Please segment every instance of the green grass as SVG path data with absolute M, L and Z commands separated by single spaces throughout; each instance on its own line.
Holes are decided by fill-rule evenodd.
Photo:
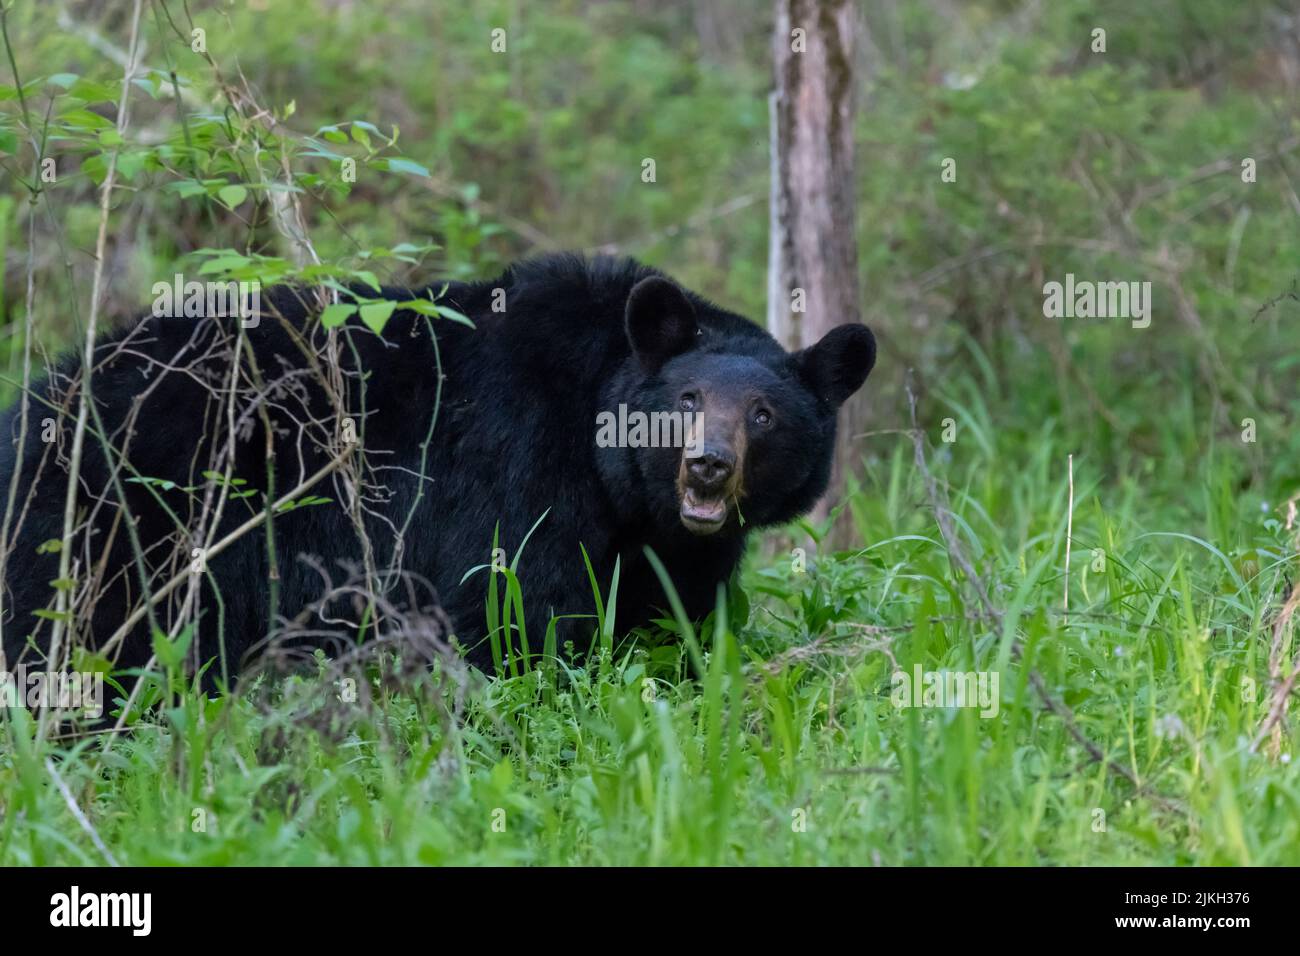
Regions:
M 868 548 L 810 560 L 800 572 L 779 535 L 755 549 L 739 595 L 698 629 L 699 677 L 692 674 L 690 640 L 617 641 L 605 617 L 595 653 L 582 667 L 551 663 L 501 679 L 464 681 L 457 668 L 395 670 L 372 663 L 356 703 L 339 702 L 336 668 L 320 659 L 320 676 L 256 681 L 237 698 L 212 701 L 185 691 L 116 740 L 34 744 L 32 722 L 15 710 L 0 731 L 0 864 L 102 864 L 106 851 L 123 864 L 1300 864 L 1300 767 L 1286 758 L 1295 737 L 1284 731 L 1279 758 L 1249 749 L 1270 706 L 1269 647 L 1297 548 L 1278 505 L 1290 488 L 1241 489 L 1257 464 L 1225 438 L 1184 459 L 1128 453 L 1099 436 L 1076 455 L 1069 617 L 1063 614 L 1068 451 L 1055 420 L 1023 411 L 1018 428 L 994 426 L 975 383 L 958 382 L 941 406 L 960 423 L 954 444 L 930 428 L 929 465 L 950 497 L 958 541 L 984 582 L 997 617 L 986 615 L 949 558 L 906 435 L 871 436 L 869 481 L 849 503 Z M 896 708 L 891 702 L 892 657 L 903 668 L 997 671 L 1000 712 L 987 720 L 972 709 Z M 1029 668 L 1115 767 L 1094 761 L 1031 686 Z M 1194 445 L 1205 430 L 1190 407 L 1165 411 L 1165 441 Z M 1295 650 L 1285 628 L 1282 661 Z

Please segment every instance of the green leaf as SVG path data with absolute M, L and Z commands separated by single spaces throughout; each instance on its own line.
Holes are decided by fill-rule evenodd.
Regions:
M 401 303 L 402 308 L 411 310 L 419 314 L 435 318 L 439 317 L 440 313 L 438 307 L 431 301 L 424 299 L 415 299 Z
M 426 167 L 407 159 L 396 158 L 387 160 L 387 167 L 388 171 L 405 173 L 416 176 L 425 177 L 429 177 L 429 172 Z
M 199 275 L 228 272 L 245 267 L 252 261 L 246 257 L 238 255 L 227 255 L 209 259 L 200 266 Z
M 183 198 L 188 198 L 197 195 L 208 196 L 208 189 L 202 182 L 191 179 L 168 184 L 165 188 L 177 193 Z
M 475 328 L 474 323 L 466 316 L 457 310 L 445 305 L 438 304 L 437 309 L 440 315 L 445 318 L 461 323 L 471 328 Z
M 117 167 L 120 177 L 126 181 L 133 181 L 143 167 L 147 156 L 146 152 L 132 152 L 128 153 L 120 153 L 117 162 Z
M 341 161 L 344 157 L 339 153 L 326 149 L 318 144 L 313 144 L 313 148 L 301 151 L 300 156 L 326 159 L 336 162 Z M 300 173 L 299 180 L 304 178 Z
M 161 629 L 154 629 L 152 637 L 153 650 L 160 663 L 169 669 L 178 668 L 183 662 L 185 653 L 190 643 L 194 633 L 194 624 L 189 624 L 179 633 L 173 642 Z
M 369 303 L 360 307 L 360 316 L 363 323 L 378 334 L 382 332 L 395 307 L 397 302 L 386 300 L 384 301 Z
M 72 85 L 69 90 L 70 95 L 87 102 L 98 103 L 115 103 L 121 91 L 112 85 L 89 80 L 84 78 L 78 78 Z
M 247 484 L 247 479 L 232 478 L 227 481 L 226 477 L 223 473 L 212 470 L 204 470 L 201 474 L 204 478 L 219 484 L 229 484 L 235 486 L 243 485 Z
M 434 250 L 438 247 L 433 243 L 418 245 L 418 246 L 408 242 L 403 242 L 393 246 L 390 252 L 395 255 L 402 255 L 417 254 Z
M 174 490 L 177 486 L 175 482 L 167 479 L 162 479 L 144 476 L 136 476 L 125 479 L 126 482 L 144 484 L 160 488 L 162 490 Z
M 327 306 L 321 314 L 321 321 L 323 326 L 328 329 L 342 325 L 345 321 L 357 311 L 357 307 L 351 304 L 340 303 Z
M 86 109 L 73 109 L 61 115 L 61 120 L 67 125 L 75 128 L 100 130 L 109 128 L 113 125 L 110 121 L 103 117 Z
M 247 197 L 248 193 L 247 189 L 241 185 L 236 184 L 226 186 L 218 190 L 218 197 L 226 206 L 232 210 L 244 202 Z
M 114 668 L 113 663 L 105 656 L 96 652 L 90 651 L 78 646 L 72 653 L 72 670 L 76 672 L 108 675 Z
M 148 78 L 142 77 L 135 77 L 130 81 L 133 85 L 147 93 L 152 99 L 158 99 L 158 86 Z
M 326 497 L 322 497 L 313 495 L 309 495 L 300 499 L 287 501 L 282 503 L 275 509 L 277 513 L 283 513 L 299 508 L 331 503 L 333 499 Z

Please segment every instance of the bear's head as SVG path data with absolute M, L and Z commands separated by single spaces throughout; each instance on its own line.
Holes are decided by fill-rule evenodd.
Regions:
M 836 415 L 841 404 L 863 384 L 876 361 L 874 335 L 861 323 L 837 326 L 811 347 L 790 354 L 758 326 L 688 295 L 668 278 L 654 274 L 633 286 L 625 306 L 625 330 L 632 352 L 616 396 L 607 396 L 626 406 L 627 420 L 647 426 L 640 437 L 632 430 L 627 464 L 657 526 L 678 523 L 697 537 L 740 532 L 744 528 L 782 524 L 808 511 L 828 486 L 834 443 Z

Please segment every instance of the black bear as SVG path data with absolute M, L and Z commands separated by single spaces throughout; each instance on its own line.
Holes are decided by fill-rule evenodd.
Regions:
M 533 650 L 552 615 L 572 624 L 595 609 L 586 561 L 605 590 L 620 559 L 616 622 L 621 631 L 657 616 L 670 603 L 644 552 L 647 545 L 663 563 L 689 616 L 703 617 L 738 564 L 749 530 L 786 522 L 807 511 L 827 487 L 838 408 L 865 380 L 875 361 L 875 338 L 861 323 L 839 326 L 810 348 L 790 354 L 757 325 L 680 288 L 660 272 L 628 259 L 555 255 L 518 263 L 491 281 L 384 290 L 382 298 L 403 303 L 381 327 L 356 314 L 327 332 L 315 291 L 283 286 L 266 291 L 254 321 L 152 314 L 98 342 L 91 382 L 92 406 L 82 453 L 69 579 L 57 581 L 81 362 L 67 357 L 30 392 L 25 446 L 19 455 L 20 408 L 7 411 L 0 426 L 0 494 L 20 467 L 0 623 L 6 660 L 36 662 L 49 652 L 57 586 L 68 590 L 62 629 L 126 667 L 141 667 L 153 654 L 155 628 L 175 635 L 181 621 L 197 621 L 191 656 L 228 680 L 269 635 L 293 628 L 307 642 L 383 629 L 373 603 L 336 584 L 357 572 L 391 592 L 388 606 L 438 605 L 473 663 L 491 662 L 485 615 L 486 576 L 466 572 L 492 562 L 494 546 L 511 558 L 527 539 L 517 568 Z M 413 300 L 434 301 L 460 315 L 434 318 Z

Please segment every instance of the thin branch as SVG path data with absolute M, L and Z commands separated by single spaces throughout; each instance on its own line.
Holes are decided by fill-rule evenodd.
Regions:
M 1281 726 L 1288 708 L 1290 696 L 1300 675 L 1300 668 L 1294 668 L 1286 680 L 1282 679 L 1282 650 L 1288 625 L 1300 604 L 1300 582 L 1296 582 L 1273 625 L 1273 638 L 1270 656 L 1270 676 L 1274 684 L 1272 701 L 1268 713 L 1251 745 L 1251 752 L 1256 752 L 1267 736 L 1273 732 L 1272 750 L 1275 758 L 1281 749 Z
M 1074 503 L 1073 455 L 1068 455 L 1068 483 L 1069 487 L 1065 552 L 1065 566 L 1063 604 L 1063 617 L 1062 624 L 1063 628 L 1068 626 L 1069 598 L 1070 567 L 1072 534 L 1072 522 Z
M 46 758 L 45 766 L 54 781 L 68 808 L 80 825 L 86 832 L 95 846 L 104 857 L 111 867 L 118 867 L 119 863 L 107 847 L 95 829 L 77 803 L 73 794 L 58 773 L 51 759 Z
M 110 154 L 101 193 L 98 229 L 89 314 L 87 319 L 83 352 L 83 369 L 76 424 L 74 429 L 64 507 L 62 540 L 58 579 L 64 583 L 70 576 L 80 470 L 90 409 L 97 325 L 103 290 L 103 278 L 111 200 L 122 139 L 128 124 L 130 88 L 139 52 L 139 28 L 143 0 L 135 0 L 133 8 L 129 60 L 124 70 L 116 125 L 119 145 L 114 146 Z M 57 589 L 56 610 L 48 659 L 51 669 L 60 667 L 62 649 L 61 640 L 65 622 L 70 622 L 69 588 L 61 586 Z M 48 725 L 43 712 L 36 739 L 43 740 Z M 69 639 L 74 636 L 69 626 Z

